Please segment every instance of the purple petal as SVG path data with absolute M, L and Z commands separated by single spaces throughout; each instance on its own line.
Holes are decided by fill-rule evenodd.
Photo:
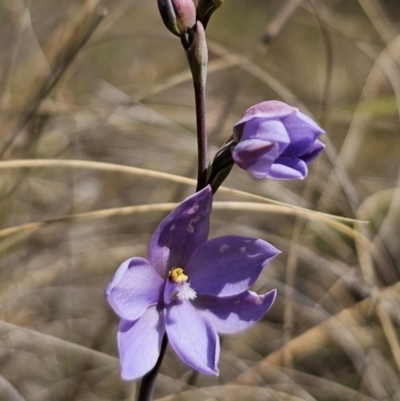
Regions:
M 239 140 L 242 134 L 243 127 L 246 122 L 255 118 L 260 118 L 264 120 L 273 119 L 280 119 L 289 115 L 299 110 L 280 101 L 266 101 L 257 104 L 247 109 L 239 121 L 235 125 L 233 128 L 234 135 L 237 141 Z
M 260 118 L 253 118 L 244 124 L 243 132 L 240 140 L 243 141 L 249 139 L 257 139 L 265 141 L 269 143 L 274 143 L 279 144 L 279 151 L 282 152 L 287 146 L 290 142 L 290 138 L 284 126 L 280 120 L 267 120 Z
M 318 140 L 317 139 L 314 143 L 305 154 L 300 157 L 302 160 L 308 164 L 309 163 L 315 159 L 321 151 L 325 149 L 325 144 Z
M 268 179 L 269 178 L 280 180 L 303 179 L 307 176 L 308 170 L 306 163 L 302 160 L 298 158 L 280 157 L 276 161 L 271 167 L 267 175 Z
M 141 317 L 148 307 L 158 303 L 162 294 L 164 282 L 147 260 L 139 257 L 135 257 L 127 260 L 120 265 L 115 274 L 112 280 L 107 287 L 105 292 L 109 303 L 116 313 L 124 319 L 134 321 Z
M 254 177 L 260 179 L 265 178 L 270 168 L 275 160 L 280 154 L 278 148 L 275 144 L 257 139 L 245 140 L 238 143 L 232 151 L 232 157 L 237 165 L 248 172 Z
M 304 114 L 298 111 L 296 113 L 284 118 L 282 121 L 290 137 L 290 144 L 284 151 L 283 155 L 291 157 L 299 157 L 308 151 L 317 138 L 324 132 L 313 120 Z
M 120 361 L 121 375 L 124 380 L 133 380 L 142 376 L 152 369 L 156 363 L 160 354 L 162 338 L 165 332 L 165 327 L 164 322 L 159 313 L 155 307 L 150 307 L 143 315 L 140 319 L 134 322 L 123 320 L 120 323 L 118 334 L 118 345 L 120 357 Z
M 185 200 L 164 219 L 157 228 L 151 239 L 148 251 L 151 263 L 162 277 L 166 278 L 169 270 L 174 267 L 184 267 L 196 248 L 207 240 L 209 232 L 209 222 L 212 205 L 212 193 L 209 185 L 201 191 L 189 197 Z
M 232 151 L 232 156 L 236 164 L 250 173 L 254 177 L 260 179 L 265 178 L 274 161 L 283 153 L 290 142 L 289 136 L 284 126 L 280 120 L 266 120 L 262 118 L 253 118 L 244 124 L 243 133 L 239 142 Z
M 242 331 L 252 326 L 266 314 L 274 302 L 276 295 L 276 290 L 273 290 L 262 296 L 250 291 L 247 291 L 241 294 L 229 297 L 218 297 L 203 295 L 198 296 L 192 303 L 204 317 L 211 323 L 218 333 L 234 333 Z
M 189 277 L 189 281 L 193 289 L 199 294 L 205 294 L 217 296 L 229 296 L 239 294 L 247 290 L 256 280 L 266 264 L 281 252 L 264 240 L 237 236 L 223 236 L 208 241 L 197 248 L 185 269 L 185 274 Z
M 166 306 L 166 327 L 167 333 L 171 346 L 178 355 L 187 365 L 200 372 L 206 374 L 218 375 L 219 371 L 217 365 L 219 359 L 220 349 L 219 338 L 214 328 L 197 311 L 189 301 L 176 301 Z

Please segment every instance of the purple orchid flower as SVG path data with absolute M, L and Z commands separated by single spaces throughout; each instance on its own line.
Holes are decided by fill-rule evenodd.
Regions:
M 236 164 L 247 171 L 254 177 L 260 179 L 266 177 L 279 180 L 298 179 L 304 179 L 308 172 L 307 164 L 311 162 L 326 146 L 317 139 L 324 131 L 310 118 L 297 109 L 279 101 L 265 101 L 249 108 L 235 125 L 233 129 L 235 139 L 238 143 L 232 151 L 232 156 Z
M 160 223 L 151 239 L 148 252 L 149 259 L 134 257 L 121 264 L 106 290 L 107 299 L 113 309 L 122 319 L 119 326 L 118 341 L 122 376 L 126 381 L 141 377 L 153 368 L 159 356 L 163 335 L 167 333 L 171 346 L 181 359 L 192 368 L 204 374 L 219 374 L 217 364 L 219 359 L 220 347 L 217 333 L 236 333 L 252 326 L 269 310 L 276 296 L 276 289 L 261 296 L 248 290 L 258 277 L 266 264 L 281 252 L 263 240 L 236 236 L 224 236 L 208 240 L 210 215 L 212 207 L 212 189 L 208 186 L 201 191 L 187 198 Z

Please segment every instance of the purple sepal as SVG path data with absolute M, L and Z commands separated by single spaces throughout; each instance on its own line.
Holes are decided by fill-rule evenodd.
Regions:
M 124 319 L 133 321 L 139 319 L 149 306 L 158 304 L 160 300 L 160 294 L 164 285 L 164 281 L 156 272 L 149 262 L 145 258 L 135 257 L 127 260 L 120 265 L 115 274 L 112 280 L 107 287 L 105 292 L 108 301 L 116 313 Z
M 212 195 L 211 188 L 208 186 L 201 191 L 189 197 L 185 200 L 164 219 L 156 229 L 151 239 L 148 251 L 150 263 L 154 266 L 160 275 L 165 278 L 171 268 L 185 266 L 187 262 L 196 248 L 207 240 L 209 231 L 210 215 L 212 208 Z
M 276 290 L 272 290 L 266 294 L 260 295 L 250 291 L 246 291 L 240 294 L 228 297 L 218 297 L 202 295 L 197 298 L 192 302 L 201 315 L 212 324 L 219 333 L 230 334 L 242 331 L 251 327 L 265 315 L 271 307 L 276 297 Z
M 280 180 L 299 179 L 303 179 L 307 176 L 308 168 L 306 162 L 301 159 L 297 158 L 289 157 L 278 157 L 266 176 L 269 178 Z
M 256 239 L 238 236 L 225 236 L 212 239 L 197 248 L 185 269 L 186 274 L 189 276 L 191 286 L 199 294 L 205 294 L 217 296 L 227 296 L 239 294 L 247 290 L 256 280 L 266 264 L 280 253 L 277 249 L 268 243 L 260 239 Z

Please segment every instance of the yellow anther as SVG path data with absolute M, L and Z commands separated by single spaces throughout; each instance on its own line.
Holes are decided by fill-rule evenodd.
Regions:
M 175 268 L 173 268 L 169 273 L 170 280 L 175 283 L 182 283 L 187 281 L 188 280 L 188 276 L 185 275 L 183 269 L 179 267 Z

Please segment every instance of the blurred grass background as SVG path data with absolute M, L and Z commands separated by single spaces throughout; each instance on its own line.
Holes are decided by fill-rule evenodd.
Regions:
M 235 167 L 225 186 L 248 193 L 234 194 L 222 190 L 218 193 L 212 219 L 212 237 L 229 233 L 254 236 L 270 241 L 283 252 L 265 271 L 254 289 L 262 293 L 277 287 L 279 299 L 265 318 L 253 328 L 236 336 L 223 336 L 219 378 L 195 375 L 168 350 L 154 396 L 159 400 L 299 400 L 339 401 L 400 400 L 400 201 L 399 178 L 400 142 L 400 3 L 396 0 L 228 0 L 213 17 L 208 28 L 210 59 L 207 98 L 210 157 L 230 135 L 232 126 L 247 107 L 265 99 L 279 99 L 297 106 L 318 120 L 327 132 L 322 139 L 328 145 L 325 154 L 314 163 L 305 182 L 259 182 Z M 129 256 L 145 256 L 150 234 L 173 204 L 193 192 L 194 186 L 180 177 L 195 178 L 196 146 L 193 92 L 186 60 L 178 39 L 165 30 L 154 0 L 0 0 L 0 401 L 60 401 L 135 400 L 136 385 L 119 380 L 115 339 L 118 320 L 104 300 L 103 291 L 118 265 Z M 267 198 L 307 209 L 370 222 L 355 223 L 270 203 Z M 171 175 L 152 174 L 149 169 Z

